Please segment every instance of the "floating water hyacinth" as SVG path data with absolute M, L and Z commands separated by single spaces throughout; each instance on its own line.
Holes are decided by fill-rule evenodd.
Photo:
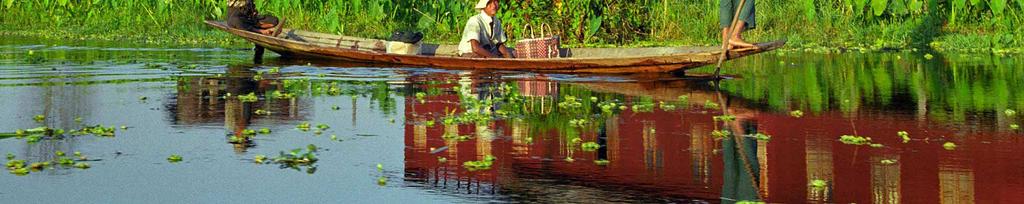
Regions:
M 925 59 L 930 60 L 934 58 L 935 57 L 931 54 L 925 54 L 924 57 Z
M 714 116 L 713 119 L 715 121 L 730 122 L 735 120 L 736 118 L 735 116 L 731 115 L 721 115 L 719 116 Z
M 58 156 L 65 156 L 65 153 L 62 151 L 58 151 L 60 150 L 56 151 L 55 150 L 55 155 Z
M 250 93 L 243 95 L 239 95 L 238 98 L 241 102 L 246 103 L 250 103 L 257 102 L 258 100 L 258 98 L 254 93 L 250 92 Z
M 903 143 L 907 143 L 912 139 L 909 137 L 909 133 L 905 131 L 901 131 L 897 132 L 897 133 L 900 138 L 901 138 Z
M 681 95 L 677 97 L 678 102 L 681 106 L 686 107 L 687 107 L 689 103 L 689 99 L 687 95 Z
M 1009 117 L 1015 116 L 1016 112 L 1015 110 L 1010 109 L 1006 109 L 1004 112 L 1005 115 Z
M 138 98 L 140 101 L 144 101 L 148 99 L 149 98 L 145 96 L 141 96 Z
M 335 105 L 330 109 L 335 110 L 339 110 L 342 108 L 339 106 Z
M 37 122 L 43 122 L 47 116 L 39 114 L 41 115 L 36 115 L 32 118 Z
M 88 163 L 83 162 L 79 162 L 74 165 L 75 168 L 83 169 L 87 169 L 91 167 Z
M 435 125 L 435 121 L 433 120 L 429 120 L 424 122 L 427 127 L 433 127 Z
M 255 130 L 249 129 L 244 129 L 242 132 L 243 135 L 248 136 L 254 136 L 257 132 Z
M 387 183 L 387 178 L 383 176 L 382 176 L 378 178 L 377 183 L 380 186 L 385 186 Z
M 384 168 L 382 164 L 381 163 L 377 163 L 376 167 L 379 172 L 383 172 Z
M 882 164 L 887 164 L 885 165 L 894 164 L 896 163 L 896 160 L 886 159 L 884 159 L 879 162 Z
M 866 145 L 870 144 L 871 139 L 870 137 L 866 137 L 851 135 L 842 135 L 839 140 L 843 143 L 845 144 L 858 145 Z
M 260 134 L 270 134 L 271 132 L 272 131 L 268 128 L 261 128 L 259 131 Z
M 718 109 L 720 108 L 719 104 L 716 103 L 709 100 L 706 100 L 704 106 L 705 109 Z
M 181 161 L 184 159 L 179 155 L 175 154 L 171 154 L 167 159 L 168 162 L 172 163 L 176 163 Z
M 1019 130 L 1020 128 L 1018 124 L 1010 124 L 1009 127 L 1012 130 Z
M 801 118 L 804 114 L 801 110 L 794 110 L 794 111 L 789 112 L 790 116 L 797 118 Z
M 255 155 L 253 159 L 255 163 L 262 164 L 266 162 L 267 157 L 264 155 Z
M 438 157 L 437 160 L 438 158 L 438 162 L 444 164 L 442 163 L 447 163 L 448 159 L 445 157 Z
M 420 101 L 420 103 L 423 103 L 424 101 L 424 99 L 426 95 L 426 93 L 422 92 L 417 92 L 415 95 L 416 99 Z
M 950 151 L 954 150 L 958 147 L 957 146 L 955 143 L 951 142 L 947 142 L 943 144 L 943 148 Z
M 285 93 L 278 90 L 275 90 L 275 91 L 271 93 L 272 98 L 279 99 L 290 99 L 295 98 L 295 95 L 291 93 Z
M 723 139 L 729 137 L 731 134 L 731 132 L 727 130 L 715 130 L 711 132 L 711 135 L 716 139 Z
M 308 122 L 302 122 L 296 126 L 296 128 L 302 131 L 306 131 L 310 130 L 310 123 Z
M 817 179 L 813 179 L 808 185 L 816 189 L 822 189 L 826 187 L 827 187 L 827 183 L 825 180 Z
M 756 140 L 765 141 L 769 141 L 771 140 L 771 136 L 763 133 L 757 132 L 759 133 L 754 134 L 753 136 Z
M 581 148 L 583 151 L 592 152 L 597 150 L 601 147 L 600 146 L 598 143 L 594 142 L 586 142 L 582 144 L 581 143 Z
M 593 162 L 597 165 L 604 166 L 609 164 L 610 162 L 608 160 L 600 159 L 598 160 L 594 160 Z
M 493 163 L 497 158 L 491 155 L 486 155 L 482 160 L 476 161 L 467 161 L 463 163 L 463 167 L 470 171 L 473 171 L 486 170 L 490 169 L 493 164 Z
M 272 113 L 266 110 L 260 109 L 258 109 L 254 111 L 254 114 L 259 115 L 269 115 Z

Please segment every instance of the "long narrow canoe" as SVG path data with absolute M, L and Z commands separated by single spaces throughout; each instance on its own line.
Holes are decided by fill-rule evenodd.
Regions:
M 420 55 L 389 54 L 385 52 L 387 41 L 380 40 L 327 34 L 300 30 L 284 29 L 275 37 L 231 28 L 221 21 L 209 21 L 205 24 L 238 36 L 279 54 L 283 57 L 306 58 L 319 58 L 352 62 L 391 65 L 403 67 L 428 67 L 454 69 L 520 70 L 525 71 L 567 73 L 661 73 L 681 71 L 715 63 L 721 54 L 721 49 L 717 47 L 667 47 L 645 48 L 563 48 L 561 57 L 545 59 L 471 58 L 457 57 L 457 45 L 424 44 Z M 773 42 L 758 43 L 756 48 L 748 48 L 729 50 L 728 60 L 781 48 L 785 43 L 785 39 Z

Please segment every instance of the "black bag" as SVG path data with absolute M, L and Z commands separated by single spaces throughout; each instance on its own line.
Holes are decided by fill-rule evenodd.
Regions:
M 407 31 L 396 31 L 390 36 L 390 41 L 395 41 L 413 44 L 417 43 L 421 41 L 423 37 L 423 33 L 421 32 Z

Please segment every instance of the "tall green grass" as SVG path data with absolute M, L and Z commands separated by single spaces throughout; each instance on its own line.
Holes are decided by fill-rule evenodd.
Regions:
M 886 48 L 919 47 L 987 49 L 1024 46 L 1024 37 L 1013 33 L 1024 33 L 1024 0 L 761 0 L 756 2 L 758 28 L 745 33 L 750 40 L 761 41 L 788 38 L 791 45 L 811 47 L 817 46 Z M 714 0 L 505 0 L 499 15 L 512 39 L 531 37 L 523 26 L 547 24 L 568 44 L 575 46 L 631 45 L 636 46 L 671 45 L 718 45 L 718 1 Z M 178 39 L 185 42 L 238 40 L 202 25 L 203 19 L 222 19 L 226 8 L 224 0 L 34 0 L 28 1 L 2 0 L 0 22 L 4 28 L 0 33 L 33 35 L 74 36 L 107 39 Z M 283 17 L 290 27 L 346 35 L 382 38 L 397 30 L 416 30 L 425 32 L 428 41 L 452 43 L 457 41 L 466 19 L 479 12 L 471 8 L 476 0 L 310 0 L 303 1 L 256 0 L 259 11 Z

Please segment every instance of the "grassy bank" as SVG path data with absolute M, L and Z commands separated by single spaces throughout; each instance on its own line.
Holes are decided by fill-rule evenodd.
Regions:
M 746 33 L 749 40 L 760 41 L 788 38 L 792 48 L 880 49 L 929 47 L 941 50 L 1017 52 L 1024 43 L 1024 36 L 1012 33 L 1024 33 L 1024 0 L 761 0 L 756 2 L 758 27 Z M 242 41 L 206 27 L 201 23 L 203 19 L 222 19 L 226 8 L 222 0 L 120 0 L 98 1 L 48 0 L 23 1 L 2 0 L 0 20 L 1 35 L 27 35 L 54 38 L 117 40 L 215 46 L 245 46 Z M 571 46 L 718 45 L 718 1 L 646 0 L 527 0 L 523 1 L 505 1 L 500 15 L 513 39 L 527 37 L 524 24 L 547 24 Z M 261 11 L 286 18 L 289 27 L 356 36 L 383 38 L 395 30 L 418 30 L 427 33 L 427 41 L 452 43 L 457 41 L 465 19 L 478 13 L 471 8 L 475 0 L 446 0 L 424 1 L 390 0 L 304 1 L 280 1 L 256 0 Z

